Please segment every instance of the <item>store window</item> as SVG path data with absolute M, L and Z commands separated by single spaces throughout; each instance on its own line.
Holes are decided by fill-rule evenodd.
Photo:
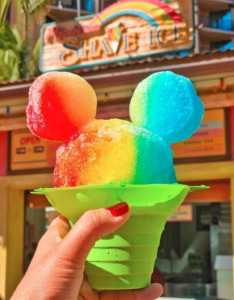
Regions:
M 112 4 L 116 3 L 117 2 L 119 1 L 111 0 L 100 0 L 100 11 L 104 10 L 104 9 Z
M 60 8 L 66 8 L 73 9 L 77 9 L 77 0 L 55 0 L 53 3 L 54 6 L 58 6 Z
M 232 12 L 229 10 L 221 10 L 223 11 L 218 11 L 210 12 L 210 24 L 212 28 L 220 29 L 221 30 L 228 31 L 233 30 Z
M 57 0 L 52 4 L 55 6 L 59 7 L 60 9 L 64 8 L 66 9 L 70 9 L 77 10 L 77 0 Z M 81 0 L 80 2 L 81 10 L 85 11 L 89 13 L 93 13 L 94 11 L 94 5 L 93 0 Z
M 49 16 L 46 16 L 45 19 L 45 23 L 48 23 L 55 22 L 55 20 Z
M 155 267 L 164 277 L 165 282 L 164 287 L 164 296 L 169 297 L 177 297 L 204 300 L 212 299 L 217 300 L 233 300 L 233 272 L 232 261 L 233 257 L 232 240 L 231 207 L 230 200 L 230 185 L 229 180 L 221 180 L 217 181 L 203 182 L 212 187 L 201 195 L 190 192 L 182 206 L 189 206 L 191 210 L 179 209 L 184 212 L 184 221 L 175 218 L 166 223 L 165 229 L 162 235 Z M 189 185 L 194 184 L 200 185 L 202 182 L 188 182 Z M 187 212 L 187 220 L 185 217 L 186 210 Z M 179 217 L 183 214 L 177 214 Z
M 24 273 L 26 272 L 36 250 L 39 241 L 49 227 L 50 223 L 60 214 L 52 207 L 51 207 L 49 203 L 44 196 L 30 194 L 30 191 L 25 191 L 25 222 L 24 255 Z
M 233 49 L 233 41 L 229 40 L 224 40 L 226 41 L 221 41 L 211 42 L 210 46 L 211 50 L 219 49 L 219 50 L 223 51 L 229 49 Z
M 93 0 L 81 0 L 81 10 L 82 10 L 86 11 L 90 13 L 94 12 L 94 7 Z
M 162 237 L 155 266 L 160 270 L 165 277 L 164 295 L 168 297 L 182 297 L 193 298 L 218 297 L 222 299 L 233 299 L 232 282 L 230 279 L 228 284 L 223 282 L 224 276 L 228 276 L 232 278 L 232 241 L 231 218 L 231 212 L 230 203 L 196 203 L 192 204 L 193 210 L 193 217 L 191 221 L 187 222 L 174 222 L 167 223 L 164 231 Z M 228 263 L 228 269 L 225 268 Z

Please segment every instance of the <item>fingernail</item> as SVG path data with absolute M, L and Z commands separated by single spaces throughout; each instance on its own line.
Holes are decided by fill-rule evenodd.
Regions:
M 107 209 L 111 214 L 111 215 L 116 217 L 121 216 L 125 214 L 129 211 L 129 207 L 127 203 L 126 202 L 123 202 L 119 203 L 111 207 L 108 207 Z

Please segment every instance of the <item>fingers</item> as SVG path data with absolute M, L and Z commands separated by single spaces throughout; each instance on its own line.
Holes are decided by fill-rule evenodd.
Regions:
M 100 209 L 86 212 L 74 226 L 59 245 L 58 249 L 60 256 L 64 260 L 72 262 L 76 265 L 77 268 L 82 268 L 89 253 L 96 241 L 97 241 L 102 237 L 100 236 L 106 235 L 119 228 L 122 224 L 126 222 L 130 215 L 129 207 L 124 201 L 110 208 L 106 209 Z
M 49 228 L 47 232 L 47 234 L 51 236 L 52 232 L 58 236 L 62 239 L 63 239 L 70 230 L 71 228 L 69 222 L 66 218 L 61 215 L 60 215 L 52 221 Z
M 68 221 L 65 217 L 61 216 L 60 216 L 55 219 L 52 222 L 47 232 L 44 234 L 39 243 L 35 254 L 33 259 L 30 265 L 30 267 L 34 266 L 41 257 L 53 249 L 55 245 L 59 243 L 67 234 L 70 230 L 70 225 Z
M 84 274 L 83 280 L 80 288 L 79 295 L 85 300 L 99 300 L 99 296 L 97 291 L 92 289 L 89 284 L 87 278 L 88 277 Z
M 52 249 L 54 245 L 61 241 L 67 234 L 70 230 L 71 228 L 68 220 L 64 217 L 60 215 L 61 216 L 59 216 L 53 220 L 47 232 L 45 233 L 40 242 L 41 245 L 39 245 L 45 247 L 49 250 Z
M 151 284 L 151 285 L 144 289 L 135 290 L 119 291 L 104 291 L 100 293 L 100 300 L 153 300 L 157 299 L 161 296 L 163 292 L 163 288 L 160 284 L 154 283 L 156 284 Z

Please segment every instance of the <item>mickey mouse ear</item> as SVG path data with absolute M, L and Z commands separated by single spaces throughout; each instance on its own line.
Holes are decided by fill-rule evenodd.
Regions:
M 130 116 L 133 123 L 150 131 L 161 138 L 169 145 L 173 143 L 186 140 L 197 130 L 201 123 L 204 111 L 203 105 L 200 99 L 197 95 L 193 85 L 190 80 L 182 76 L 180 76 L 168 71 L 153 74 L 144 80 L 137 86 L 130 103 Z
M 51 72 L 42 75 L 35 80 L 30 89 L 29 94 L 29 102 L 27 108 L 27 120 L 28 126 L 32 133 L 43 139 L 54 141 L 66 141 L 76 132 L 82 127 L 90 122 L 95 118 L 97 103 L 96 95 L 92 87 L 83 79 L 77 75 L 65 72 Z

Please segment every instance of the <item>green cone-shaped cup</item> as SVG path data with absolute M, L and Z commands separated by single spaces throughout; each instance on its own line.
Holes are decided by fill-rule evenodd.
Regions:
M 174 184 L 124 185 L 108 185 L 84 186 L 69 188 L 53 188 L 37 190 L 33 193 L 44 194 L 55 209 L 61 214 L 70 220 L 71 225 L 75 224 L 84 213 L 89 210 L 108 207 L 124 201 L 127 202 L 131 210 L 131 215 L 129 219 L 122 227 L 108 235 L 101 238 L 95 245 L 88 256 L 85 267 L 85 271 L 88 277 L 89 283 L 92 288 L 102 290 L 134 289 L 143 288 L 149 285 L 151 276 L 153 270 L 161 235 L 164 229 L 165 223 L 169 216 L 184 200 L 189 190 L 204 189 L 204 186 L 198 187 L 190 187 L 186 185 Z

